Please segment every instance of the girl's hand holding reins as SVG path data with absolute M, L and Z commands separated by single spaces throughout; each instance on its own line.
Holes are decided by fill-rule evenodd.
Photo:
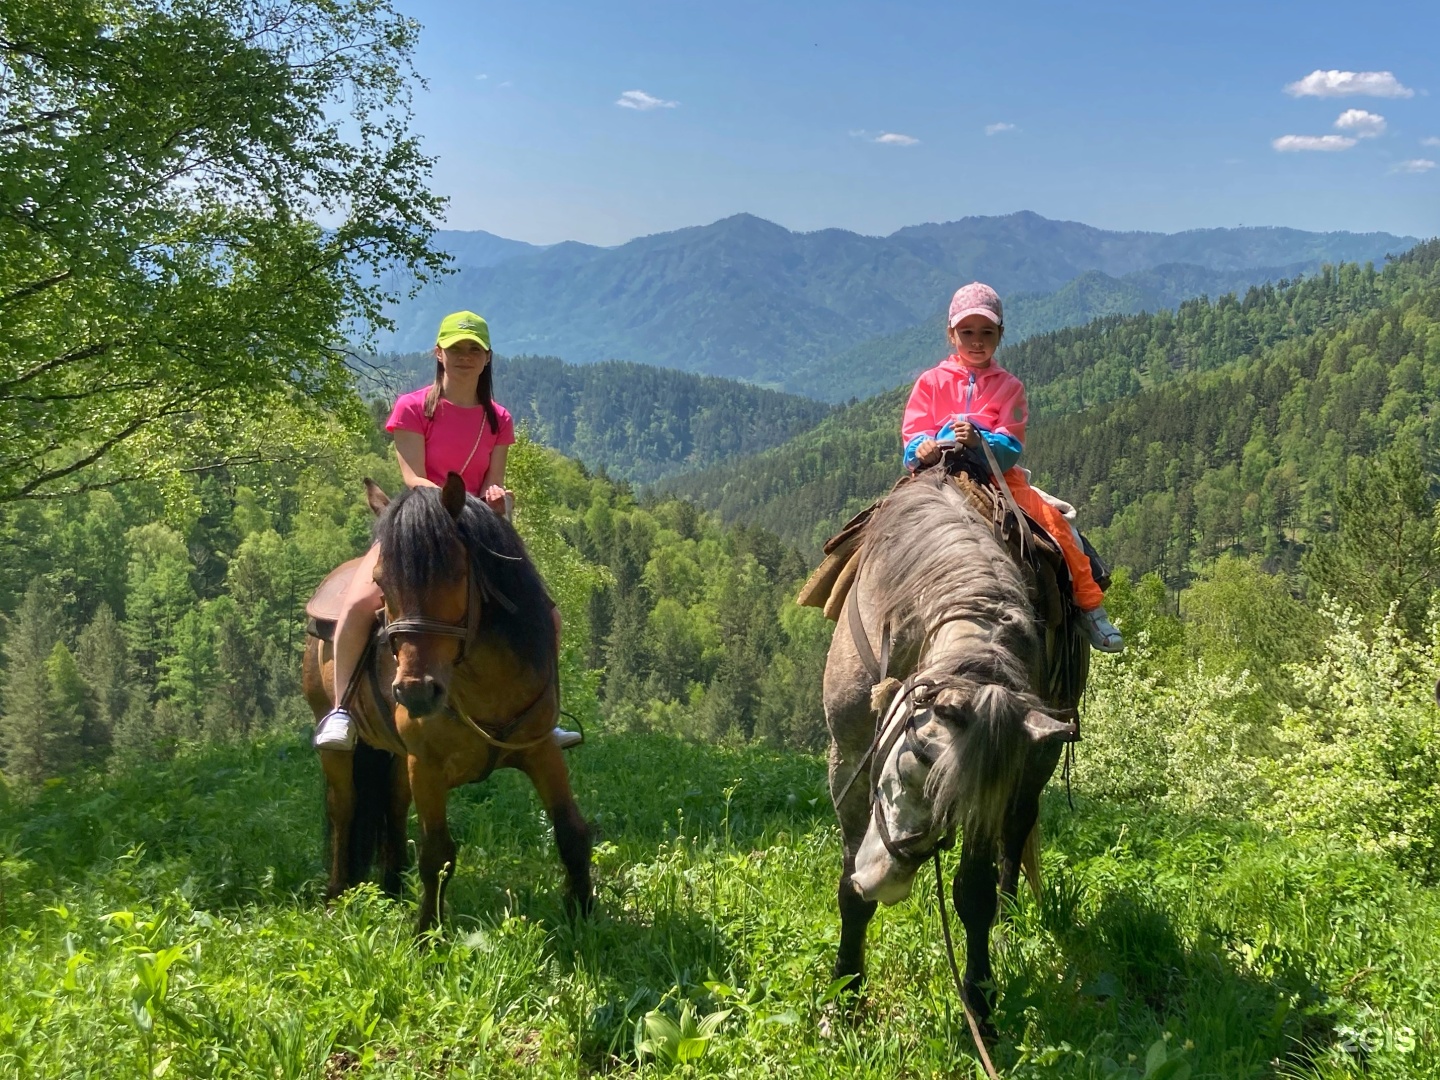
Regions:
M 954 439 L 957 444 L 973 449 L 979 448 L 981 440 L 979 433 L 972 423 L 963 421 L 954 426 Z
M 939 461 L 941 453 L 938 443 L 932 438 L 927 438 L 918 444 L 915 451 L 915 459 L 917 468 L 928 468 L 933 466 Z
M 506 489 L 499 485 L 490 485 L 483 491 L 482 498 L 495 513 L 503 515 L 505 511 L 505 505 Z

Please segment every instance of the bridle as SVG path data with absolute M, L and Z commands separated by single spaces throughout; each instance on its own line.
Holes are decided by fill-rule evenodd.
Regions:
M 395 619 L 388 619 L 383 608 L 380 613 L 381 623 L 376 633 L 378 639 L 388 642 L 393 655 L 398 658 L 399 643 L 397 637 L 408 634 L 437 636 L 455 638 L 460 641 L 459 651 L 454 661 L 457 665 L 462 661 L 469 646 L 473 642 L 478 626 L 481 607 L 479 593 L 472 574 L 469 580 L 466 611 L 461 621 L 455 622 L 434 619 L 427 616 L 404 614 Z
M 918 848 L 930 834 L 919 832 L 895 838 L 890 830 L 883 811 L 879 785 L 888 759 L 897 742 L 903 741 L 904 747 L 925 765 L 933 767 L 936 757 L 934 750 L 919 738 L 915 723 L 916 709 L 930 706 L 941 691 L 958 686 L 961 680 L 954 677 L 913 676 L 904 682 L 892 702 L 884 724 L 879 728 L 874 742 L 849 783 L 842 790 L 836 805 L 848 794 L 849 787 L 870 760 L 870 813 L 882 843 L 893 858 L 904 864 L 918 866 L 937 852 L 953 847 L 955 839 L 954 830 L 940 836 L 923 849 Z

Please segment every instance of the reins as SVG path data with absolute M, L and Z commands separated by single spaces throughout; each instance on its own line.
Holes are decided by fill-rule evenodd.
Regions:
M 344 699 L 348 701 L 356 686 L 362 669 L 368 667 L 375 697 L 389 714 L 393 727 L 393 708 L 381 689 L 374 655 L 378 641 L 388 642 L 393 652 L 399 650 L 394 637 L 404 634 L 418 634 L 457 638 L 461 644 L 454 663 L 458 667 L 478 633 L 482 595 L 513 614 L 518 610 L 515 603 L 493 586 L 477 584 L 473 571 L 469 583 L 466 614 L 462 622 L 451 622 L 420 615 L 404 615 L 392 620 L 386 619 L 382 608 L 381 622 L 367 644 L 367 650 L 351 681 Z M 508 741 L 508 736 L 524 724 L 552 687 L 556 690 L 557 713 L 559 704 L 559 658 L 557 652 L 550 675 L 533 698 L 493 734 L 471 716 L 450 704 L 445 711 L 464 723 L 492 748 L 510 752 L 528 751 L 552 736 L 549 730 L 526 742 L 517 743 Z M 519 559 L 490 552 L 500 558 Z
M 933 852 L 933 861 L 935 869 L 937 896 L 949 966 L 966 1021 L 987 1076 L 992 1080 L 998 1080 L 998 1074 L 989 1056 L 975 1016 L 965 1000 L 963 982 L 959 970 L 948 916 L 947 899 L 944 892 L 940 850 Z

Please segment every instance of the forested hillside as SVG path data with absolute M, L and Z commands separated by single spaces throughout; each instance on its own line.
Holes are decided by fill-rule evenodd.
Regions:
M 309 713 L 297 698 L 304 601 L 326 572 L 368 545 L 370 515 L 360 495 L 359 475 L 372 474 L 393 492 L 400 482 L 385 436 L 377 430 L 345 469 L 307 465 L 205 474 L 177 515 L 154 486 L 134 485 L 60 501 L 0 509 L 0 610 L 5 617 L 0 773 L 22 786 L 70 771 L 167 755 L 184 743 L 239 739 L 300 721 Z M 573 708 L 596 702 L 615 725 L 815 746 L 821 736 L 817 682 L 828 634 L 818 612 L 786 606 L 807 568 L 799 555 L 762 530 L 721 527 L 684 501 L 639 504 L 627 490 L 525 440 L 512 451 L 509 482 L 518 492 L 519 520 L 566 616 L 566 670 Z
M 575 366 L 552 357 L 518 356 L 495 358 L 494 394 L 534 439 L 616 477 L 641 484 L 765 450 L 813 427 L 834 409 L 819 402 L 730 380 L 617 361 Z M 377 361 L 390 394 L 428 384 L 433 378 L 434 358 L 429 352 L 391 355 Z
M 1026 379 L 1033 417 L 1024 461 L 1041 484 L 1081 504 L 1082 523 L 1118 561 L 1139 571 L 1160 570 L 1176 585 L 1199 561 L 1226 550 L 1261 551 L 1294 565 L 1297 540 L 1334 526 L 1329 507 L 1351 477 L 1350 454 L 1372 455 L 1400 435 L 1427 456 L 1434 447 L 1425 403 L 1440 375 L 1433 311 L 1440 300 L 1440 243 L 1432 241 L 1393 261 L 1380 271 L 1347 264 L 1292 284 L 1253 288 L 1245 296 L 1186 302 L 1177 312 L 1112 318 L 1003 347 L 998 360 Z M 908 387 L 849 407 L 791 443 L 751 459 L 699 473 L 666 485 L 731 519 L 763 525 L 795 543 L 812 546 L 852 512 L 884 491 L 899 472 L 899 416 Z
M 1115 232 L 1020 213 L 905 228 L 888 237 L 864 236 L 834 228 L 801 234 L 744 213 L 708 225 L 643 237 L 611 249 L 568 242 L 495 260 L 490 242 L 481 245 L 485 265 L 469 265 L 456 237 L 456 272 L 392 309 L 398 328 L 380 340 L 383 347 L 402 351 L 427 347 L 442 315 L 461 308 L 478 309 L 491 321 L 500 351 L 556 355 L 576 364 L 615 359 L 736 378 L 840 401 L 879 390 L 905 372 L 878 383 L 867 380 L 868 363 L 839 373 L 830 359 L 878 335 L 898 333 L 931 318 L 960 283 L 980 277 L 1010 296 L 1052 293 L 1092 270 L 1109 277 L 1079 286 L 1055 302 L 1039 301 L 1034 321 L 1039 328 L 1144 306 L 1167 290 L 1172 299 L 1255 282 L 1322 262 L 1379 260 L 1410 245 L 1414 239 L 1383 234 L 1309 233 L 1286 229 L 1212 229 L 1173 234 Z M 1109 281 L 1146 271 L 1159 273 L 1155 280 Z
M 1110 316 L 1166 311 L 1201 296 L 1219 297 L 1231 293 L 1245 294 L 1251 286 L 1267 284 L 1319 273 L 1324 265 L 1320 260 L 1283 267 L 1245 270 L 1212 270 L 1195 264 L 1169 264 L 1115 278 L 1098 270 L 1087 271 L 1052 293 L 1022 293 L 1005 299 L 1006 337 L 1012 346 L 1032 336 L 1084 324 Z M 911 379 L 944 355 L 944 312 L 939 310 L 932 318 L 898 333 L 866 340 L 788 376 L 783 388 L 830 402 L 869 396 Z

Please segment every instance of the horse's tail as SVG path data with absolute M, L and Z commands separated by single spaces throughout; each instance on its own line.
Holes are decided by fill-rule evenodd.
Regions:
M 354 750 L 353 774 L 355 791 L 354 814 L 350 831 L 348 857 L 350 883 L 359 882 L 367 877 L 378 847 L 385 842 L 390 828 L 394 802 L 393 793 L 395 755 L 359 741 Z

